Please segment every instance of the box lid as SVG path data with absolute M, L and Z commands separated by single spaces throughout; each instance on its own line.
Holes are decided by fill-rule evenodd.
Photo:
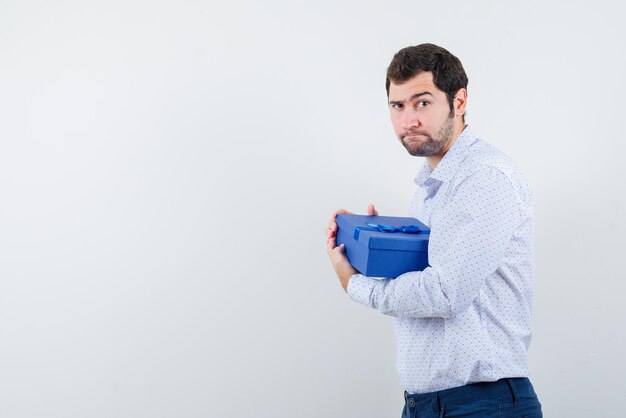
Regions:
M 342 215 L 337 215 L 336 220 L 338 227 L 348 232 L 356 240 L 367 248 L 372 249 L 400 250 L 409 251 L 427 251 L 430 228 L 415 218 L 409 217 L 375 216 L 344 214 Z M 382 232 L 372 225 L 380 225 L 384 229 L 393 229 L 388 227 L 393 227 L 397 228 L 410 226 L 414 230 L 419 230 L 418 234 L 398 231 L 394 232 Z

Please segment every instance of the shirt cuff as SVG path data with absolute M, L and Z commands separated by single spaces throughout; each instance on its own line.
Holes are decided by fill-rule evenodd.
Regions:
M 373 307 L 371 295 L 376 286 L 379 285 L 380 281 L 360 274 L 353 274 L 348 282 L 347 291 L 350 298 L 354 301 L 362 304 L 366 306 Z

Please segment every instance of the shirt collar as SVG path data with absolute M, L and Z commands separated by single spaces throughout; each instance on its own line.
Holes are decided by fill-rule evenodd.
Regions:
M 458 167 L 465 157 L 467 149 L 479 139 L 471 131 L 467 125 L 457 139 L 443 157 L 434 170 L 432 170 L 427 160 L 425 161 L 414 180 L 417 185 L 422 186 L 430 179 L 436 180 L 440 182 L 450 181 L 456 172 Z

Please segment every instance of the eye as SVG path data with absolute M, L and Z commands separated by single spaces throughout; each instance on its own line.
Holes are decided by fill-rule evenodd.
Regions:
M 391 108 L 397 110 L 402 110 L 403 108 L 403 104 L 397 103 L 393 103 L 392 105 L 391 103 Z
M 417 102 L 416 103 L 416 107 L 421 108 L 427 107 L 430 103 L 429 101 L 425 100 L 421 100 Z

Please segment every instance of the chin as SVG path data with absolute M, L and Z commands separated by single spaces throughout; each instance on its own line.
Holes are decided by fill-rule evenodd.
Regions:
M 425 154 L 425 150 L 421 149 L 416 149 L 412 147 L 409 146 L 405 146 L 405 147 L 407 151 L 410 155 L 419 157 L 428 156 L 426 155 Z

